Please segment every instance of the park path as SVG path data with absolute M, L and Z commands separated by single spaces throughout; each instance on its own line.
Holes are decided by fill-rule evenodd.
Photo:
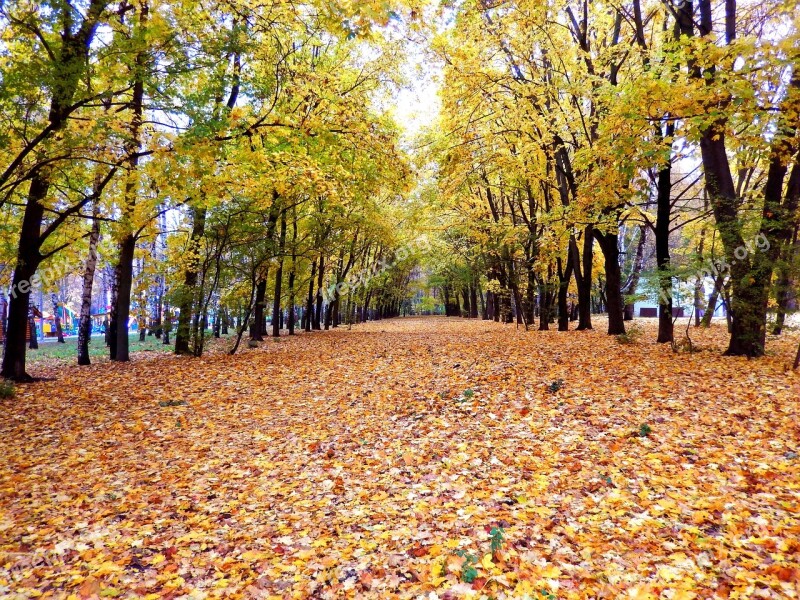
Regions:
M 56 381 L 19 387 L 16 400 L 4 403 L 0 443 L 0 594 L 95 597 L 134 596 L 282 597 L 461 598 L 478 589 L 499 598 L 548 593 L 558 598 L 611 597 L 640 593 L 640 597 L 709 597 L 712 590 L 784 596 L 800 579 L 798 501 L 800 478 L 797 375 L 785 372 L 781 355 L 757 361 L 719 357 L 725 333 L 713 329 L 695 341 L 709 350 L 689 357 L 645 342 L 625 347 L 600 332 L 529 332 L 496 323 L 432 318 L 394 320 L 269 342 L 237 356 L 213 355 L 198 359 L 164 357 L 127 364 L 64 369 Z

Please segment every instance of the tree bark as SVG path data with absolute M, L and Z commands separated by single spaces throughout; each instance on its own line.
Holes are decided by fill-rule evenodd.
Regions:
M 112 313 L 112 321 L 116 320 L 116 339 L 113 340 L 115 351 L 111 353 L 111 359 L 120 362 L 130 361 L 129 350 L 129 335 L 128 324 L 130 316 L 131 294 L 133 275 L 133 265 L 136 241 L 132 220 L 137 194 L 137 184 L 136 179 L 139 161 L 139 151 L 141 147 L 141 133 L 143 122 L 144 76 L 148 60 L 147 53 L 141 49 L 136 56 L 133 77 L 133 87 L 130 107 L 132 114 L 130 129 L 131 139 L 126 148 L 128 159 L 128 180 L 125 187 L 125 205 L 123 212 L 121 226 L 123 230 L 119 246 L 119 257 L 115 272 L 117 280 L 117 301 Z M 149 13 L 149 6 L 147 2 L 142 2 L 139 14 L 139 28 L 143 29 L 148 21 Z
M 621 290 L 621 271 L 619 261 L 618 233 L 601 233 L 595 229 L 595 234 L 603 254 L 606 277 L 606 307 L 608 314 L 608 335 L 620 335 L 625 333 L 624 316 L 624 303 Z
M 311 332 L 313 326 L 314 314 L 314 283 L 316 272 L 317 261 L 313 260 L 312 262 L 308 293 L 306 305 L 306 309 L 304 312 L 304 330 L 307 332 Z
M 253 316 L 253 323 L 250 329 L 250 339 L 253 341 L 263 341 L 263 331 L 264 311 L 266 303 L 267 274 L 257 282 L 256 289 L 255 303 L 252 310 Z
M 89 345 L 91 338 L 91 312 L 92 292 L 97 260 L 97 248 L 100 232 L 99 220 L 94 218 L 89 239 L 88 256 L 85 265 L 83 277 L 83 284 L 78 332 L 78 365 L 86 366 L 91 364 L 89 353 Z M 93 213 L 96 218 L 98 212 L 96 206 Z
M 636 254 L 633 263 L 631 272 L 627 284 L 624 288 L 623 292 L 627 297 L 637 293 L 642 271 L 644 267 L 644 251 L 646 246 L 648 229 L 646 225 L 640 225 L 640 237 L 637 246 Z M 635 302 L 626 301 L 624 308 L 624 321 L 632 321 L 635 316 Z
M 670 249 L 669 245 L 671 216 L 672 164 L 670 156 L 667 163 L 659 170 L 657 182 L 657 216 L 655 230 L 656 259 L 659 278 L 659 327 L 657 343 L 670 343 L 674 341 L 673 298 Z M 671 140 L 674 133 L 674 124 L 670 123 L 666 127 L 666 139 Z M 657 127 L 657 136 L 661 137 L 661 129 Z
M 284 257 L 287 225 L 286 222 L 286 211 L 282 209 L 280 217 L 279 258 L 275 281 L 272 320 L 272 337 L 280 337 L 281 322 L 282 279 L 283 275 Z
M 592 330 L 591 315 L 592 260 L 593 240 L 593 226 L 590 224 L 585 227 L 583 234 L 583 253 L 578 250 L 577 242 L 573 237 L 569 238 L 573 264 L 573 271 L 576 281 L 578 291 L 579 319 L 577 330 Z
M 324 274 L 325 262 L 324 255 L 320 254 L 317 284 L 316 309 L 313 316 L 313 329 L 318 331 L 322 329 L 323 307 L 324 298 L 323 293 Z
M 30 184 L 22 222 L 17 250 L 17 259 L 13 275 L 4 352 L 0 376 L 19 382 L 32 381 L 26 372 L 25 362 L 31 280 L 36 272 L 43 258 L 40 250 L 45 240 L 64 220 L 57 220 L 42 232 L 44 201 L 51 185 L 50 172 L 37 170 L 30 175 Z M 52 66 L 52 92 L 48 119 L 50 134 L 42 139 L 48 139 L 64 127 L 70 114 L 76 109 L 73 100 L 89 63 L 89 52 L 99 19 L 108 3 L 102 0 L 91 0 L 81 23 L 76 27 L 73 21 L 72 7 L 64 8 L 63 27 L 60 51 Z
M 195 305 L 195 291 L 197 284 L 199 272 L 201 244 L 205 231 L 207 212 L 206 207 L 192 207 L 190 211 L 192 215 L 192 228 L 186 253 L 187 258 L 183 284 L 179 294 L 179 311 L 177 328 L 175 336 L 175 355 L 192 355 L 193 353 L 190 348 L 191 326 L 191 320 Z

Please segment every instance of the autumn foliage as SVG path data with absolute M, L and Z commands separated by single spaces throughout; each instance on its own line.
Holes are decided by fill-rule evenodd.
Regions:
M 648 344 L 620 345 L 600 332 L 529 332 L 493 323 L 434 318 L 387 321 L 295 338 L 236 356 L 148 359 L 124 365 L 112 363 L 63 371 L 57 382 L 21 386 L 11 414 L 0 427 L 3 461 L 0 476 L 0 589 L 14 597 L 66 597 L 433 598 L 791 598 L 800 580 L 796 487 L 799 477 L 797 402 L 800 384 L 782 358 L 768 357 L 757 362 L 719 356 L 727 335 L 719 326 L 699 334 L 697 354 L 681 354 Z

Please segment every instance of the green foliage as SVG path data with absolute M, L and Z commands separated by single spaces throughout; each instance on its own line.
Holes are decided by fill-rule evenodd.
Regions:
M 652 432 L 652 428 L 646 423 L 645 423 L 641 425 L 638 431 L 638 436 L 641 437 L 649 437 Z
M 11 399 L 15 397 L 15 389 L 12 383 L 8 381 L 4 380 L 0 380 L 0 399 Z
M 478 560 L 476 556 L 468 553 L 464 550 L 458 550 L 455 554 L 465 559 L 460 575 L 461 580 L 466 583 L 473 583 L 478 576 L 478 572 L 475 565 L 477 565 Z
M 160 407 L 172 407 L 183 406 L 187 405 L 187 402 L 183 400 L 168 400 L 166 401 L 160 401 L 159 404 Z
M 640 341 L 644 334 L 642 328 L 635 324 L 628 327 L 625 333 L 616 336 L 616 339 L 619 344 L 626 345 L 634 345 Z
M 504 530 L 502 527 L 498 527 L 494 526 L 490 531 L 491 553 L 495 557 L 502 547 L 504 540 Z

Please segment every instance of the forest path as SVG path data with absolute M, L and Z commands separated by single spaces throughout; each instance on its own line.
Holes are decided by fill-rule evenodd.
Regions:
M 210 355 L 201 359 L 160 357 L 127 364 L 64 369 L 56 381 L 19 386 L 13 413 L 0 424 L 0 594 L 30 590 L 78 593 L 80 597 L 159 594 L 172 597 L 198 590 L 210 596 L 247 593 L 250 597 L 412 597 L 421 593 L 462 598 L 474 587 L 501 598 L 549 591 L 560 599 L 625 593 L 691 589 L 764 590 L 779 596 L 798 580 L 799 378 L 784 371 L 794 340 L 786 339 L 786 352 L 757 361 L 720 357 L 725 328 L 697 333 L 695 342 L 709 350 L 690 356 L 645 341 L 624 346 L 600 332 L 532 332 L 488 322 L 431 318 L 391 320 L 271 342 L 237 356 Z M 492 558 L 490 535 L 493 527 L 500 547 Z

